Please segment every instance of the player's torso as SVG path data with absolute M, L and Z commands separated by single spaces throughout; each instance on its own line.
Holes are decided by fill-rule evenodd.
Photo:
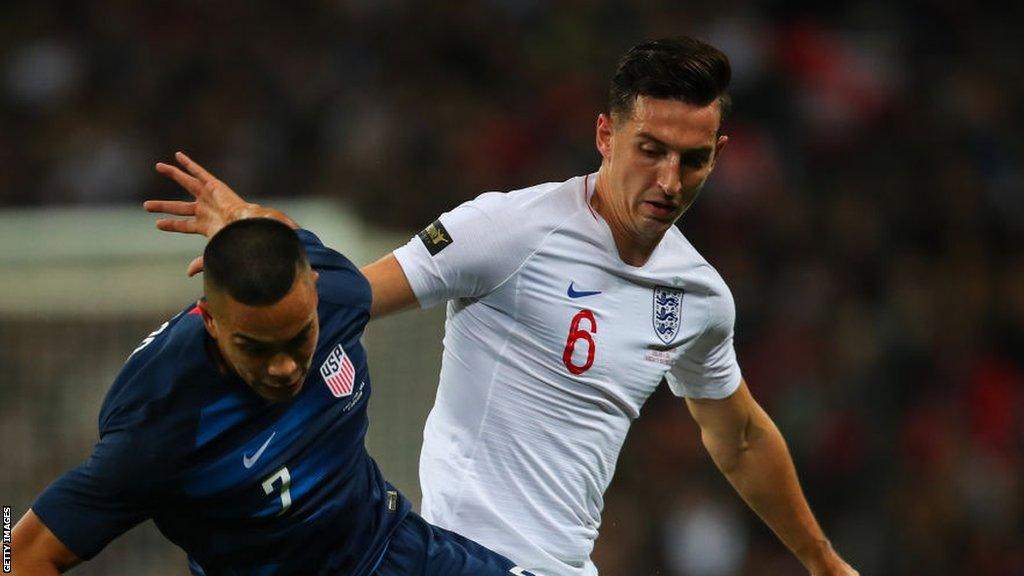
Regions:
M 527 372 L 540 375 L 546 383 L 572 395 L 582 394 L 606 410 L 619 412 L 632 419 L 678 357 L 706 325 L 708 310 L 705 299 L 717 289 L 709 278 L 709 266 L 675 238 L 666 238 L 643 268 L 628 266 L 619 259 L 606 224 L 588 211 L 577 215 L 550 234 L 512 279 L 479 301 L 490 310 L 514 317 L 517 327 L 513 336 L 517 345 L 507 347 Z
M 360 462 L 366 426 L 365 404 L 370 392 L 365 363 L 365 354 L 358 342 L 333 341 L 322 334 L 303 388 L 293 400 L 279 403 L 267 402 L 242 386 L 237 386 L 200 410 L 191 458 L 193 462 L 181 477 L 182 495 L 198 504 L 207 500 L 212 504 L 204 513 L 231 518 L 267 518 L 289 513 L 304 517 L 317 502 L 309 501 L 324 490 L 324 473 L 335 475 Z M 337 375 L 342 374 L 340 363 L 331 356 L 344 358 L 350 374 L 344 386 L 334 387 L 321 375 L 319 367 L 338 364 Z
M 367 425 L 366 406 L 370 389 L 365 353 L 357 338 L 343 336 L 337 321 L 322 312 L 320 337 L 303 388 L 293 400 L 276 403 L 265 401 L 237 380 L 227 382 L 211 369 L 197 371 L 189 376 L 209 380 L 201 386 L 217 392 L 203 394 L 202 405 L 193 411 L 191 433 L 179 437 L 184 444 L 164 502 L 153 518 L 166 536 L 185 548 L 207 573 L 217 573 L 224 567 L 251 566 L 266 573 L 293 572 L 296 566 L 279 566 L 282 559 L 309 557 L 343 551 L 350 544 L 355 555 L 370 547 L 374 529 L 380 525 L 380 507 L 371 505 L 386 498 L 379 475 L 363 444 Z M 198 315 L 182 321 L 199 322 Z
M 556 193 L 579 194 L 577 207 L 565 201 L 530 204 L 532 212 L 517 215 L 524 223 L 524 235 L 537 240 L 528 257 L 505 282 L 482 297 L 456 300 L 449 304 L 441 387 L 427 426 L 421 468 L 425 515 L 529 565 L 564 574 L 591 574 L 589 556 L 599 526 L 603 499 L 629 426 L 671 366 L 697 338 L 709 320 L 708 298 L 725 288 L 718 277 L 676 230 L 669 233 L 644 267 L 631 267 L 621 262 L 606 224 L 585 205 L 584 178 Z

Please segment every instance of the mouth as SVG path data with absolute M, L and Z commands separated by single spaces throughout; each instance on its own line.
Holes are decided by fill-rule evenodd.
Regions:
M 305 374 L 300 374 L 287 382 L 279 383 L 275 382 L 265 384 L 266 388 L 270 389 L 275 393 L 283 393 L 291 396 L 297 394 L 303 383 L 305 378 Z
M 678 207 L 670 203 L 667 203 L 647 200 L 643 202 L 643 203 L 654 218 L 664 220 L 670 219 L 674 216 L 678 209 Z

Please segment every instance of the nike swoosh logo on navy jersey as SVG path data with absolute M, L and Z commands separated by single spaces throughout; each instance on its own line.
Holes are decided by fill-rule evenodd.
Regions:
M 271 435 L 257 451 L 251 457 L 243 453 L 243 464 L 246 469 L 251 468 L 261 456 L 269 444 L 276 434 L 275 430 Z
M 567 292 L 568 296 L 573 299 L 578 298 L 600 294 L 603 292 L 599 291 L 578 291 L 574 289 L 574 282 L 571 282 Z

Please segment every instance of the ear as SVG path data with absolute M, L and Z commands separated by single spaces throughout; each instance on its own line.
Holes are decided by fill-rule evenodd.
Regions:
M 198 307 L 201 311 L 204 325 L 209 335 L 215 340 L 217 339 L 217 327 L 216 322 L 209 309 L 209 303 L 205 300 L 200 300 L 198 303 Z
M 595 135 L 596 146 L 603 159 L 609 160 L 612 152 L 612 137 L 614 133 L 614 122 L 610 115 L 602 113 L 598 116 L 596 124 L 596 137 Z
M 725 146 L 729 140 L 728 136 L 724 135 L 720 135 L 717 140 L 714 153 L 712 166 L 717 162 L 718 158 Z

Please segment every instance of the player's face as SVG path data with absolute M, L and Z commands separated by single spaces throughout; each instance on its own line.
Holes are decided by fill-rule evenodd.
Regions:
M 694 201 L 713 169 L 719 153 L 727 141 L 727 137 L 719 135 L 720 109 L 717 101 L 705 106 L 698 106 L 675 100 L 637 97 L 631 117 L 612 118 L 602 113 L 597 122 L 597 145 L 603 159 L 598 184 L 600 211 L 617 235 L 644 246 L 653 246 Z
M 318 336 L 317 295 L 315 286 L 316 272 L 301 271 L 288 294 L 277 303 L 266 306 L 249 306 L 236 301 L 226 294 L 209 295 L 203 314 L 208 331 L 215 340 L 225 363 L 260 396 L 270 401 L 284 401 L 296 396 L 302 388 L 311 363 Z

